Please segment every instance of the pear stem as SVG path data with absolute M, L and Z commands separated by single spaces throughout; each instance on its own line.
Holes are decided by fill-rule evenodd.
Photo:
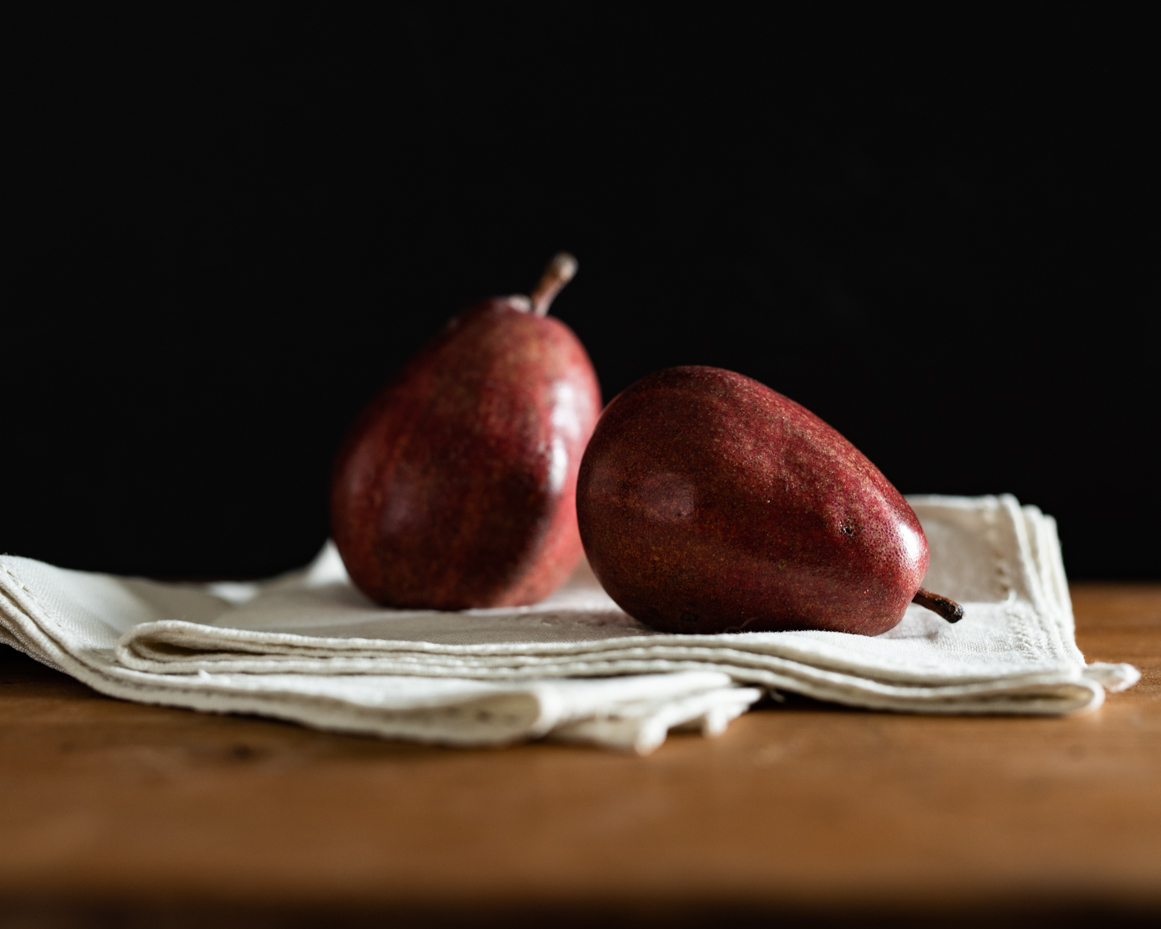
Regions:
M 964 617 L 964 610 L 962 606 L 949 598 L 931 592 L 921 587 L 914 596 L 912 601 L 936 613 L 949 623 L 955 623 Z
M 555 255 L 548 265 L 540 281 L 531 296 L 532 310 L 537 316 L 546 316 L 553 300 L 564 286 L 575 276 L 578 265 L 576 259 L 568 252 L 560 252 Z

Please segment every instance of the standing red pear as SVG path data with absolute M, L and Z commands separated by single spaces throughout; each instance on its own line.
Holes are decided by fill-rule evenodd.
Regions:
M 584 346 L 564 323 L 546 314 L 553 299 L 576 272 L 576 260 L 564 253 L 556 255 L 531 298 L 520 295 L 485 300 L 454 317 L 361 412 L 339 451 L 332 478 L 331 513 L 333 537 L 353 582 L 372 599 L 386 606 L 445 610 L 530 604 L 544 598 L 565 580 L 582 555 L 575 506 L 575 491 L 580 460 L 601 408 L 600 387 Z

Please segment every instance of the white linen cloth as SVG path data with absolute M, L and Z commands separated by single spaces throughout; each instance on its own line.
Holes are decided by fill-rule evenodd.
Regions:
M 270 581 L 248 584 L 181 585 L 67 570 L 20 557 L 0 556 L 0 640 L 114 697 L 211 711 L 257 713 L 324 728 L 457 745 L 489 745 L 547 736 L 648 752 L 663 742 L 669 729 L 682 727 L 717 733 L 764 693 L 786 691 L 860 707 L 917 712 L 1062 714 L 1099 707 L 1106 690 L 1124 690 L 1140 677 L 1129 664 L 1086 664 L 1075 643 L 1072 613 L 1054 520 L 1008 496 L 972 498 L 910 497 L 930 543 L 931 565 L 923 586 L 962 602 L 966 616 L 955 626 L 913 604 L 898 627 L 876 638 L 821 631 L 703 635 L 666 635 L 637 624 L 607 597 L 584 564 L 555 595 L 535 606 L 450 613 L 388 610 L 374 605 L 353 588 L 331 543 L 308 568 Z

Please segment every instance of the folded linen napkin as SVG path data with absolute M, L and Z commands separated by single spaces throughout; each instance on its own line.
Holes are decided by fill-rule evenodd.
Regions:
M 563 589 L 536 606 L 451 613 L 387 610 L 372 604 L 351 586 L 334 546 L 328 545 L 308 569 L 256 584 L 178 585 L 70 571 L 22 558 L 0 557 L 0 639 L 114 697 L 215 711 L 260 713 L 328 728 L 460 745 L 484 745 L 545 736 L 650 751 L 675 727 L 718 732 L 768 690 L 795 692 L 848 705 L 919 712 L 1060 714 L 1099 707 L 1106 690 L 1124 690 L 1140 677 L 1131 665 L 1087 664 L 1076 646 L 1071 609 L 1054 520 L 1008 496 L 968 498 L 926 496 L 910 498 L 929 540 L 932 563 L 923 585 L 962 602 L 966 616 L 955 626 L 914 605 L 895 629 L 873 638 L 829 632 L 739 633 L 713 636 L 673 635 L 651 631 L 621 612 L 583 565 Z

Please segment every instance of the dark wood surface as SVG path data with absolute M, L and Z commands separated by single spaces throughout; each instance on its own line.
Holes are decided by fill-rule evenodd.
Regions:
M 1142 682 L 1093 713 L 1067 718 L 943 718 L 846 710 L 800 699 L 746 714 L 716 741 L 680 734 L 647 759 L 577 746 L 534 744 L 499 750 L 453 750 L 326 733 L 257 718 L 217 716 L 111 700 L 6 648 L 0 648 L 0 926 L 167 925 L 525 924 L 715 924 L 724 919 L 818 925 L 860 922 L 1051 925 L 1114 917 L 1131 926 L 1161 920 L 1161 585 L 1074 584 L 1079 643 L 1090 660 L 1130 661 L 1143 671 Z

